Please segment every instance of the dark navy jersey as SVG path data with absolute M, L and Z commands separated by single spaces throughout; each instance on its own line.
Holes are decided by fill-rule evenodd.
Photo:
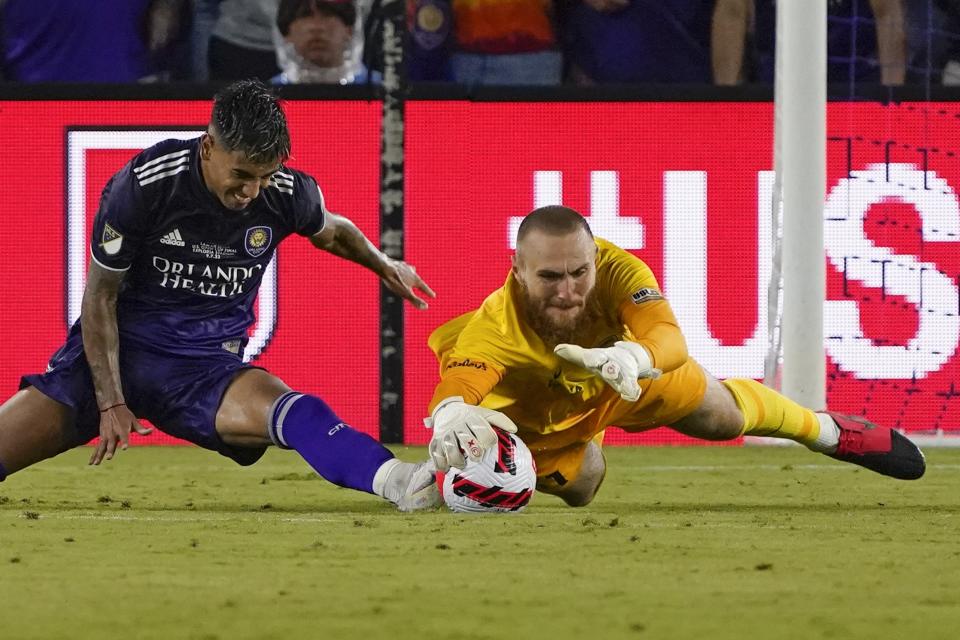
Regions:
M 143 347 L 187 355 L 224 350 L 240 353 L 247 340 L 247 331 L 254 320 L 254 303 L 261 280 L 279 242 L 292 233 L 311 237 L 324 227 L 326 212 L 322 194 L 315 180 L 301 172 L 283 167 L 272 176 L 269 186 L 243 211 L 228 211 L 204 185 L 199 166 L 199 138 L 191 140 L 166 140 L 141 152 L 111 178 L 103 191 L 91 238 L 92 259 L 108 270 L 126 272 L 118 297 L 118 325 L 121 339 L 132 341 Z

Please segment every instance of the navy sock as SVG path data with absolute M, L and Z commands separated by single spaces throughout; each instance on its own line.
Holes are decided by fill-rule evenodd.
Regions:
M 271 439 L 279 446 L 296 450 L 320 476 L 337 485 L 371 493 L 374 476 L 383 463 L 394 457 L 392 453 L 369 435 L 359 432 L 342 422 L 324 401 L 317 397 L 289 391 L 278 399 L 272 409 L 269 427 Z
M 0 482 L 4 481 L 7 476 L 7 473 L 5 469 L 2 464 L 1 462 L 0 464 Z

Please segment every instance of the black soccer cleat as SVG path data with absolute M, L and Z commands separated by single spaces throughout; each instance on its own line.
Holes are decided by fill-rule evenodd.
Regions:
M 828 415 L 833 418 L 840 430 L 839 444 L 837 450 L 831 454 L 826 454 L 835 459 L 859 465 L 883 475 L 906 480 L 917 479 L 925 474 L 925 458 L 920 449 L 909 439 L 895 430 L 874 424 L 862 418 L 824 411 Z

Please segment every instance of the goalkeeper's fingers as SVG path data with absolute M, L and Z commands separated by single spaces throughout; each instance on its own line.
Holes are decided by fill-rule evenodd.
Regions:
M 485 410 L 483 417 L 492 426 L 511 433 L 517 433 L 518 429 L 517 425 L 506 415 L 498 411 L 492 410 Z M 489 446 L 495 445 L 495 439 L 494 442 Z
M 637 379 L 633 378 L 629 373 L 625 372 L 621 366 L 614 361 L 610 360 L 603 365 L 600 370 L 600 374 L 604 381 L 619 393 L 622 399 L 628 402 L 636 402 L 639 398 L 641 393 L 641 389 Z
M 448 431 L 432 439 L 429 445 L 429 450 L 430 456 L 438 471 L 447 472 L 452 467 L 460 468 L 462 469 L 466 462 L 456 437 L 452 431 Z
M 624 401 L 631 402 L 635 402 L 639 400 L 641 393 L 641 388 L 637 381 L 630 380 L 621 384 L 619 388 L 616 389 Z
M 483 443 L 488 438 L 482 438 L 475 434 L 473 430 L 465 432 L 456 432 L 456 438 L 460 446 L 461 457 L 465 457 L 474 462 L 479 462 L 482 458 L 486 448 Z M 487 426 L 487 433 L 495 436 L 490 428 Z
M 578 345 L 565 343 L 557 345 L 554 349 L 554 353 L 559 357 L 572 363 L 584 368 L 590 368 L 585 360 L 588 351 Z

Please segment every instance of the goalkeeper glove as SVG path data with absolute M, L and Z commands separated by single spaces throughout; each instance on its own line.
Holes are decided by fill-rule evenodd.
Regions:
M 560 357 L 598 375 L 627 401 L 634 402 L 639 399 L 641 391 L 638 381 L 639 378 L 658 378 L 662 373 L 659 369 L 653 368 L 651 357 L 645 348 L 636 343 L 627 341 L 617 341 L 613 347 L 605 348 L 591 348 L 587 349 L 571 344 L 560 344 L 555 347 L 554 352 Z
M 435 408 L 431 417 L 424 420 L 425 426 L 434 430 L 429 446 L 429 453 L 438 470 L 445 472 L 452 467 L 463 469 L 466 463 L 465 456 L 474 461 L 479 461 L 487 449 L 497 445 L 498 439 L 493 426 L 512 433 L 517 433 L 517 427 L 510 418 L 500 412 L 482 407 L 465 403 L 461 396 L 451 396 L 441 401 Z

